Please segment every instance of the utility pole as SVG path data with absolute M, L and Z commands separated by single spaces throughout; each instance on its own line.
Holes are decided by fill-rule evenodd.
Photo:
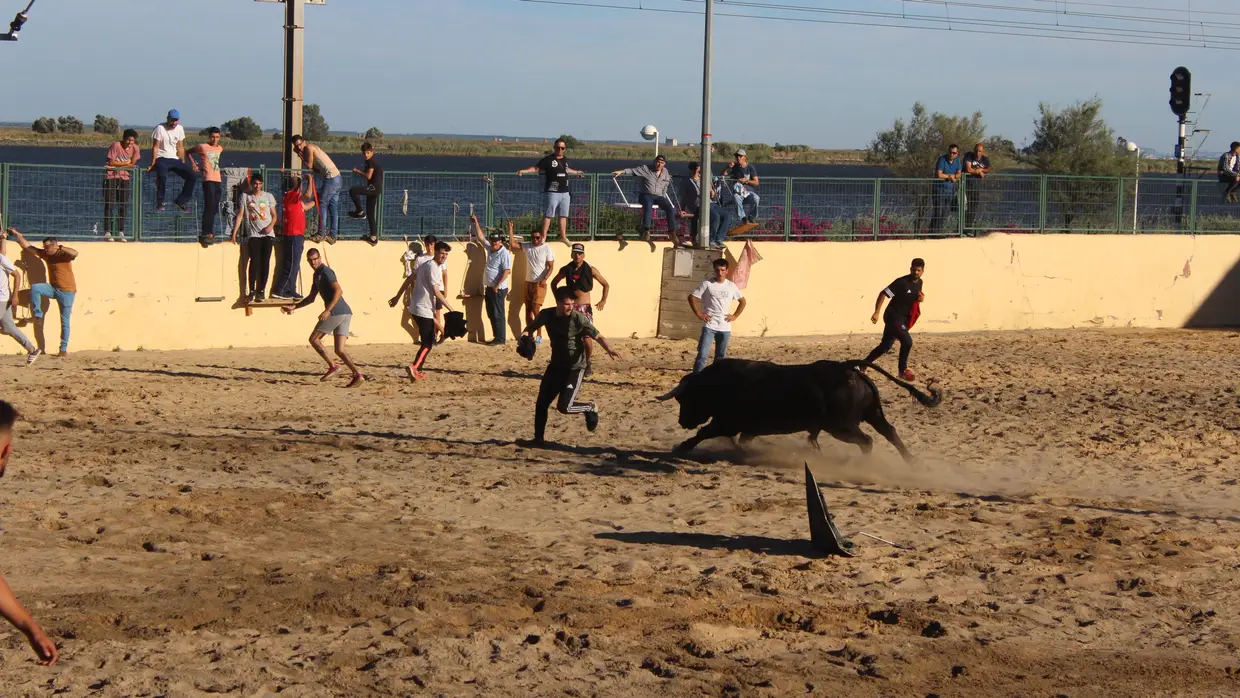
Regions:
M 705 0 L 705 22 L 702 131 L 700 164 L 701 172 L 699 223 L 697 234 L 697 243 L 700 248 L 705 248 L 709 245 L 710 195 L 713 178 L 711 168 L 711 149 L 712 145 L 711 122 L 711 98 L 713 51 L 713 36 L 714 0 Z
M 286 169 L 297 169 L 301 167 L 301 160 L 292 150 L 292 136 L 300 133 L 303 128 L 303 100 L 305 5 L 325 5 L 327 0 L 255 0 L 259 2 L 279 2 L 285 4 L 284 31 L 284 66 L 282 167 Z

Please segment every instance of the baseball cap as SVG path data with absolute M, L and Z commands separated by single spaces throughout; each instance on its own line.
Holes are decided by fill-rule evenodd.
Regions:
M 747 156 L 747 153 L 745 149 L 737 149 L 734 154 L 737 156 Z
M 180 120 L 180 113 L 178 109 L 173 109 L 168 112 L 167 119 L 170 120 Z
M 574 243 L 571 247 L 571 253 L 580 253 L 585 254 L 585 249 L 583 243 Z

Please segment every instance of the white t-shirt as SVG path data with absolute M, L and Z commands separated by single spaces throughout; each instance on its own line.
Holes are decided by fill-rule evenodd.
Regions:
M 0 269 L 3 273 L 3 278 L 0 282 L 0 311 L 2 313 L 11 296 L 10 285 L 10 276 L 16 269 L 13 262 L 6 256 L 0 255 Z
M 701 282 L 691 295 L 702 301 L 703 310 L 709 317 L 705 324 L 706 328 L 714 331 L 725 332 L 731 332 L 731 324 L 725 319 L 731 310 L 731 302 L 743 298 L 741 291 L 730 279 L 719 282 L 707 279 Z
M 538 282 L 548 279 L 551 274 L 551 270 L 548 266 L 548 262 L 554 262 L 555 258 L 552 246 L 545 243 L 537 246 L 528 242 L 522 242 L 521 247 L 525 253 L 527 265 L 526 282 Z
M 161 124 L 155 128 L 152 134 L 153 141 L 157 141 L 161 144 L 156 154 L 156 158 L 167 158 L 178 159 L 177 147 L 186 137 L 183 127 L 179 123 L 176 127 L 170 130 L 166 129 L 166 124 Z
M 410 300 L 410 313 L 416 317 L 433 318 L 437 299 L 433 289 L 443 290 L 443 268 L 432 259 L 428 259 L 426 262 L 417 267 L 415 272 L 416 278 Z

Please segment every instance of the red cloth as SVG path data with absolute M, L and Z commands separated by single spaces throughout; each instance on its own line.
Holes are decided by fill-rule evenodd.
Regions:
M 301 202 L 302 195 L 299 189 L 285 193 L 283 199 L 283 236 L 304 236 L 306 227 L 305 212 Z
M 746 288 L 752 265 L 755 264 L 762 259 L 750 241 L 746 241 L 745 246 L 737 260 L 737 264 L 731 273 L 729 278 L 738 288 L 742 289 Z
M 920 315 L 920 302 L 914 302 L 909 315 L 907 326 L 910 330 L 914 326 Z

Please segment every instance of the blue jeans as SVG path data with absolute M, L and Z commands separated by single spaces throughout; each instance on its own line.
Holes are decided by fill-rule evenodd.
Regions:
M 644 192 L 639 195 L 638 200 L 642 207 L 642 230 L 647 231 L 651 230 L 652 224 L 652 209 L 657 206 L 663 211 L 667 219 L 669 233 L 674 235 L 677 227 L 677 217 L 676 208 L 668 198 Z
M 175 202 L 178 206 L 187 205 L 193 196 L 193 189 L 198 177 L 189 164 L 174 158 L 160 158 L 155 161 L 156 187 L 156 206 L 163 206 L 165 199 L 165 192 L 167 179 L 170 172 L 175 174 L 184 180 L 180 194 L 176 197 Z
M 296 293 L 296 284 L 304 247 L 304 235 L 279 237 L 278 262 L 281 266 L 281 275 L 272 294 L 292 298 Z
M 725 207 L 715 203 L 710 204 L 710 244 L 714 246 L 722 246 L 734 223 L 734 219 L 729 210 Z
M 506 320 L 505 303 L 509 289 L 496 289 L 489 287 L 485 289 L 485 300 L 487 315 L 490 321 L 494 339 L 501 343 L 506 343 Z
M 319 234 L 337 238 L 339 230 L 339 220 L 340 216 L 338 199 L 343 186 L 343 177 L 338 174 L 335 178 L 325 179 L 319 191 Z
M 47 283 L 37 283 L 31 285 L 32 315 L 40 321 L 43 317 L 42 303 L 45 299 L 54 298 L 58 305 L 61 323 L 61 336 L 59 348 L 60 352 L 67 352 L 70 335 L 70 320 L 75 296 L 75 292 L 56 289 Z
M 725 358 L 730 337 L 730 331 L 716 331 L 703 326 L 699 341 L 693 372 L 696 373 L 701 371 L 706 367 L 712 342 L 715 348 L 715 361 Z

